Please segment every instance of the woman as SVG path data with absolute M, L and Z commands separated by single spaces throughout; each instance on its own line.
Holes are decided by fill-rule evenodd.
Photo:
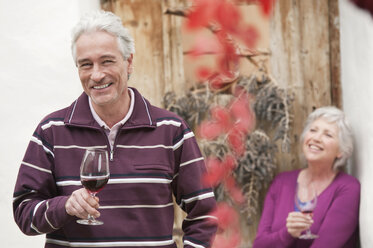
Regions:
M 322 107 L 310 114 L 307 121 L 301 137 L 302 148 L 304 157 L 308 166 L 304 169 L 281 173 L 274 180 L 266 196 L 264 207 L 256 238 L 253 245 L 254 248 L 305 248 L 309 247 L 316 248 L 349 248 L 356 247 L 358 235 L 358 226 L 360 191 L 360 184 L 355 178 L 341 171 L 347 160 L 352 155 L 353 145 L 351 131 L 342 111 L 334 107 Z M 294 201 L 297 185 L 301 184 L 313 185 L 317 193 L 317 204 L 312 216 L 298 212 Z M 300 235 L 305 232 L 310 227 L 312 234 L 317 234 L 318 238 L 309 240 L 299 239 Z

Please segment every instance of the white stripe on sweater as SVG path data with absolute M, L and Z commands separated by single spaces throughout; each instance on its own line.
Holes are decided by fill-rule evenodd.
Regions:
M 186 199 L 182 199 L 182 202 L 189 203 L 197 200 L 201 200 L 209 198 L 214 197 L 214 193 L 213 192 L 209 192 L 209 193 L 202 194 L 197 196 Z
M 32 190 L 16 197 L 13 197 L 13 202 L 19 199 L 20 198 L 21 198 L 29 194 L 31 194 L 37 192 L 36 190 Z
M 123 209 L 140 208 L 165 208 L 170 206 L 174 206 L 173 205 L 172 201 L 171 203 L 160 205 L 122 205 L 104 206 L 100 206 L 99 209 Z
M 107 147 L 107 145 L 99 146 L 82 146 L 72 145 L 64 146 L 60 145 L 56 145 L 55 144 L 54 149 L 87 149 L 85 150 L 90 149 L 106 149 Z
M 56 182 L 56 185 L 59 186 L 80 186 L 82 185 L 80 181 L 66 180 L 68 181 L 60 181 Z
M 72 247 L 125 247 L 130 246 L 143 247 L 164 246 L 175 244 L 173 240 L 157 241 L 127 241 L 105 242 L 72 242 L 54 239 L 47 238 L 46 243 L 54 244 L 63 246 Z
M 70 124 L 73 117 L 75 110 L 78 100 L 79 99 L 77 99 L 74 104 L 72 112 L 69 119 L 69 122 Z
M 188 132 L 190 133 L 185 134 L 181 140 L 179 142 L 172 146 L 167 146 L 162 144 L 150 145 L 117 145 L 118 148 L 131 149 L 153 149 L 160 148 L 176 150 L 177 149 L 183 144 L 185 140 L 195 136 L 193 132 Z
M 47 216 L 47 211 L 49 208 L 49 203 L 47 200 L 46 205 L 47 208 L 46 211 L 44 212 L 44 216 L 47 222 L 50 226 L 51 228 L 56 230 L 59 228 L 54 227 L 49 220 Z
M 33 221 L 33 217 L 34 217 L 37 211 L 37 210 L 40 206 L 42 204 L 46 201 L 44 200 L 40 202 L 34 207 L 31 223 L 31 228 L 37 232 L 37 233 L 42 234 L 44 234 L 38 230 L 36 226 L 34 226 L 34 225 L 32 221 Z
M 152 124 L 152 122 L 148 107 L 146 102 L 143 96 L 142 99 L 146 108 L 146 110 L 149 120 L 151 126 Z
M 190 138 L 194 137 L 194 133 L 192 132 L 188 132 L 190 133 L 186 133 L 183 137 L 178 143 L 173 146 L 173 150 L 175 150 L 179 148 L 184 142 L 186 140 Z
M 52 174 L 52 171 L 47 169 L 42 168 L 38 166 L 28 163 L 23 161 L 21 164 L 22 164 L 29 167 L 36 169 L 40 171 L 46 172 Z
M 153 183 L 168 184 L 172 182 L 172 180 L 171 179 L 155 178 L 124 178 L 120 179 L 110 179 L 108 182 L 108 184 L 114 184 L 131 183 Z
M 206 248 L 204 246 L 200 245 L 198 245 L 189 241 L 190 240 L 184 240 L 184 244 L 187 245 L 197 248 Z
M 181 125 L 181 122 L 176 121 L 172 120 L 162 120 L 164 121 L 157 122 L 157 127 L 164 125 L 172 125 L 178 127 L 182 126 Z
M 52 126 L 63 126 L 66 124 L 62 121 L 49 121 L 49 122 L 41 126 L 42 129 L 44 130 L 51 127 Z
M 42 141 L 33 136 L 31 138 L 32 143 L 33 142 L 34 142 L 39 145 L 43 147 L 44 151 L 50 154 L 54 157 L 54 153 L 49 149 L 43 145 Z
M 173 146 L 167 146 L 160 144 L 156 145 L 148 145 L 144 146 L 138 145 L 117 145 L 118 148 L 135 149 L 151 149 L 160 148 L 169 149 L 173 149 Z
M 193 221 L 197 220 L 210 218 L 213 219 L 217 220 L 219 219 L 215 216 L 209 215 L 204 215 L 206 216 L 201 216 L 194 218 L 185 218 L 186 221 Z
M 204 158 L 202 157 L 194 159 L 193 159 L 186 162 L 180 164 L 180 167 L 193 163 L 199 161 L 204 160 Z
M 151 183 L 168 184 L 172 182 L 172 180 L 171 179 L 155 178 L 119 178 L 117 179 L 109 179 L 108 184 L 114 184 L 133 183 Z M 60 181 L 56 182 L 57 186 L 80 186 L 81 184 L 81 182 L 76 180 L 68 180 L 64 181 Z

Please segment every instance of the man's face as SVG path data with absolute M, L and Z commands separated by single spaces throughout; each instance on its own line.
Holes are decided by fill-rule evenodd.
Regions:
M 79 75 L 83 88 L 86 94 L 91 97 L 93 104 L 102 107 L 114 106 L 116 104 L 124 102 L 127 95 L 127 85 L 128 73 L 131 73 L 132 55 L 128 60 L 124 60 L 118 46 L 117 38 L 109 33 L 102 31 L 94 31 L 96 32 L 85 33 L 80 36 L 76 42 L 76 58 Z

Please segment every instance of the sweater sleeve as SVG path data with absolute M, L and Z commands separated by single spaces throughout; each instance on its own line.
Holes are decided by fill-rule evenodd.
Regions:
M 257 236 L 253 244 L 253 248 L 283 248 L 290 247 L 295 240 L 288 232 L 285 225 L 280 229 L 276 231 L 272 231 L 272 224 L 274 220 L 274 216 L 275 208 L 280 206 L 277 198 L 279 195 L 280 190 L 282 185 L 281 180 L 278 175 L 273 181 L 266 195 L 263 210 L 258 228 Z
M 313 248 L 320 247 L 336 248 L 347 247 L 346 245 L 353 241 L 351 239 L 357 229 L 358 224 L 360 196 L 360 183 L 355 178 L 349 177 L 350 181 L 345 183 L 339 187 L 337 189 L 334 194 L 334 198 L 326 213 L 324 220 L 321 225 L 318 233 L 319 237 L 314 241 L 311 247 Z
M 175 197 L 177 203 L 187 214 L 182 226 L 184 233 L 184 248 L 197 247 L 211 247 L 211 243 L 217 228 L 213 221 L 213 217 L 209 214 L 216 208 L 216 202 L 212 188 L 204 187 L 202 181 L 203 174 L 207 171 L 206 170 L 204 161 L 193 133 L 185 124 L 182 127 L 182 135 L 178 136 L 181 138 L 175 140 L 176 145 L 175 156 L 175 160 L 179 168 L 178 173 L 174 179 L 172 185 Z
M 57 187 L 54 179 L 53 166 L 54 156 L 53 151 L 53 147 L 46 137 L 41 126 L 38 126 L 32 137 L 27 149 L 23 160 L 20 166 L 13 196 L 13 212 L 16 223 L 23 232 L 28 235 L 35 235 L 48 233 L 60 228 L 63 224 L 71 218 L 65 211 L 65 203 L 68 197 L 66 196 L 58 196 L 57 191 Z

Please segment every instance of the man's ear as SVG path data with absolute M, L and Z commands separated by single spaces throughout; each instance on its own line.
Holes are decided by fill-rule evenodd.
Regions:
M 133 58 L 133 54 L 131 54 L 127 60 L 128 62 L 127 73 L 130 74 L 133 72 L 133 63 L 132 65 Z

